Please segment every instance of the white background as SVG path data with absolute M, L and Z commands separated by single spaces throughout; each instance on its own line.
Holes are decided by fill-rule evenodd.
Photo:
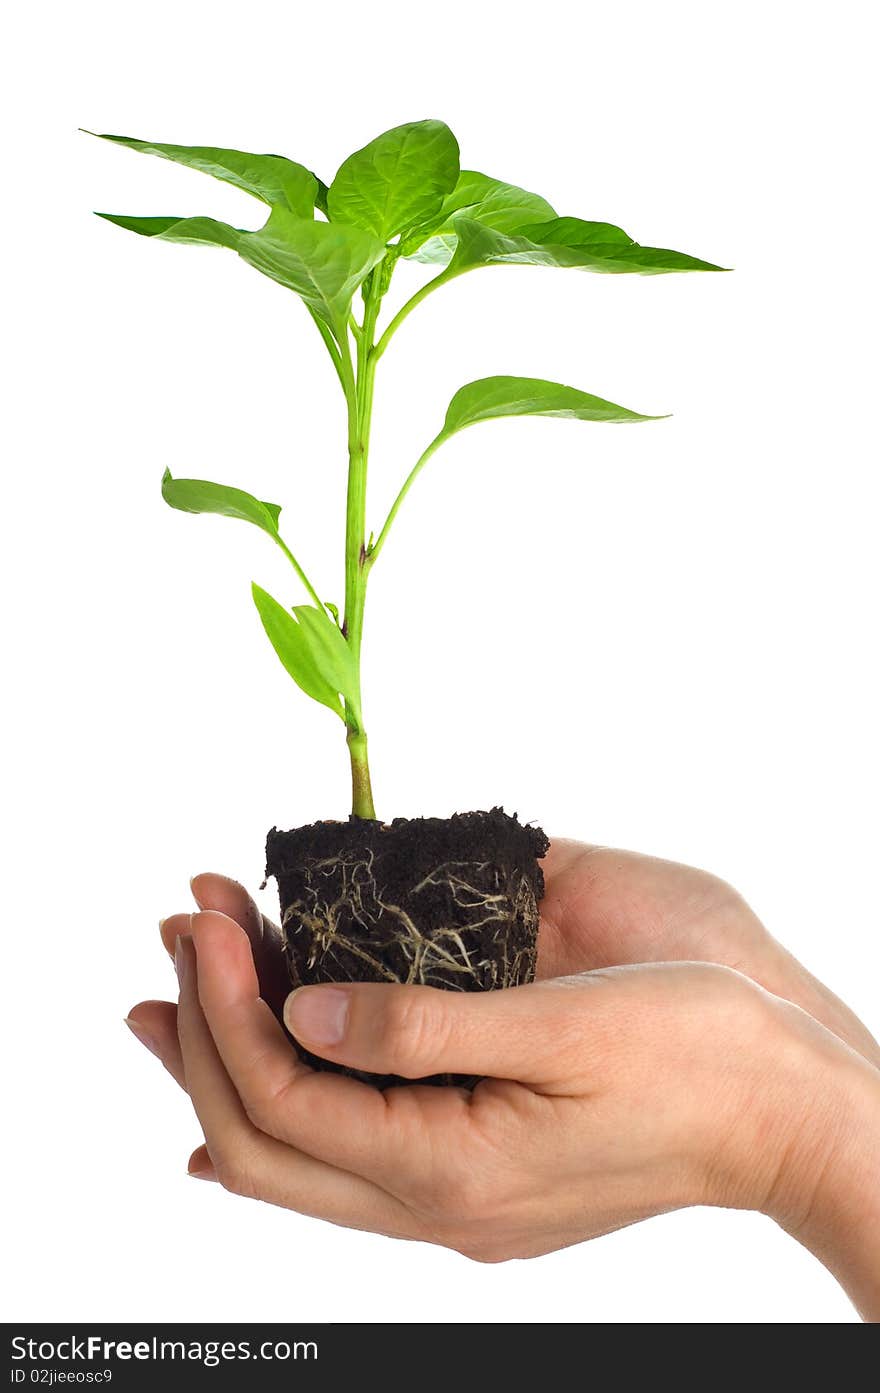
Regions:
M 8 350 L 3 489 L 7 677 L 4 1006 L 7 1318 L 550 1320 L 598 1322 L 853 1321 L 849 1303 L 814 1260 L 760 1216 L 692 1210 L 538 1261 L 483 1268 L 447 1252 L 350 1232 L 231 1197 L 184 1174 L 199 1134 L 186 1100 L 121 1023 L 134 1000 L 173 992 L 155 928 L 160 916 L 188 906 L 188 874 L 216 867 L 258 886 L 266 828 L 346 814 L 347 768 L 339 725 L 295 690 L 266 644 L 250 602 L 250 579 L 285 594 L 289 573 L 264 536 L 241 525 L 169 512 L 158 495 L 162 468 L 233 482 L 284 505 L 287 535 L 328 598 L 340 599 L 344 437 L 336 381 L 310 320 L 294 298 L 225 252 L 148 243 L 93 218 L 90 210 L 212 215 L 257 227 L 259 204 L 203 176 L 77 135 L 77 125 L 166 141 L 282 151 L 330 177 L 343 156 L 386 127 L 430 114 L 453 125 L 466 164 L 544 193 L 562 212 L 620 223 L 637 239 L 736 267 L 732 276 L 602 277 L 508 267 L 464 277 L 412 317 L 383 362 L 377 405 L 370 520 L 376 524 L 461 383 L 496 371 L 558 378 L 669 421 L 626 428 L 539 421 L 482 426 L 443 448 L 410 497 L 371 585 L 365 683 L 379 813 L 439 813 L 500 803 L 556 833 L 636 848 L 710 867 L 738 884 L 780 938 L 877 1028 L 879 1022 L 877 527 L 874 147 L 867 3 L 667 3 L 409 7 L 155 2 L 148 7 L 82 2 L 17 7 L 4 57 L 5 334 Z M 407 268 L 398 295 L 423 274 Z

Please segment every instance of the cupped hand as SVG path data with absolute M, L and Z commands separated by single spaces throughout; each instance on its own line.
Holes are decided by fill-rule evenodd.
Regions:
M 555 838 L 544 862 L 545 887 L 539 936 L 538 977 L 544 979 L 610 966 L 654 962 L 703 961 L 734 968 L 775 994 L 803 1008 L 874 1064 L 880 1067 L 880 1045 L 854 1013 L 771 936 L 743 898 L 721 878 L 695 868 L 639 854 Z M 236 882 L 214 873 L 195 876 L 191 886 L 199 909 L 220 911 L 239 923 L 250 939 L 263 995 L 279 1018 L 289 986 L 279 929 L 262 913 L 246 890 Z M 172 954 L 177 934 L 187 932 L 188 914 L 175 914 L 163 922 L 162 935 L 167 951 Z M 138 1012 L 167 1023 L 176 1010 L 166 1003 L 143 1003 Z
M 702 1203 L 762 1208 L 796 1226 L 813 1200 L 809 1177 L 823 1173 L 840 1138 L 832 1093 L 818 1085 L 823 1071 L 856 1057 L 822 1027 L 732 970 L 704 964 L 651 965 L 598 971 L 494 994 L 448 993 L 427 988 L 362 985 L 309 987 L 291 995 L 284 1010 L 288 1028 L 306 1047 L 341 1064 L 411 1078 L 442 1072 L 488 1075 L 473 1091 L 412 1085 L 381 1092 L 350 1078 L 314 1072 L 300 1062 L 260 991 L 249 937 L 231 918 L 212 910 L 194 914 L 176 944 L 180 994 L 176 1035 L 164 1034 L 158 1051 L 191 1095 L 207 1144 L 193 1156 L 193 1172 L 216 1177 L 230 1190 L 340 1223 L 448 1246 L 485 1261 L 541 1254 L 683 1205 Z

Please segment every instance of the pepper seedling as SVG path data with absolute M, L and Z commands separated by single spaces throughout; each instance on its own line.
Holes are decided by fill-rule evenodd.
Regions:
M 233 486 L 163 474 L 162 495 L 170 506 L 190 513 L 214 513 L 247 521 L 263 530 L 283 550 L 309 600 L 290 609 L 254 583 L 253 598 L 267 636 L 287 672 L 308 696 L 332 710 L 345 726 L 351 766 L 353 817 L 375 819 L 361 692 L 361 656 L 367 584 L 403 502 L 418 474 L 440 446 L 461 430 L 497 418 L 529 415 L 612 422 L 657 420 L 568 385 L 531 377 L 491 376 L 468 383 L 454 394 L 442 425 L 408 475 L 378 533 L 368 533 L 366 519 L 368 457 L 376 368 L 407 317 L 430 295 L 466 273 L 493 265 L 534 265 L 615 274 L 655 274 L 726 269 L 679 252 L 641 245 L 616 225 L 560 215 L 543 197 L 478 172 L 460 169 L 458 141 L 443 122 L 427 119 L 392 128 L 345 159 L 329 187 L 306 167 L 282 156 L 209 147 L 162 144 L 106 134 L 99 138 L 212 175 L 254 196 L 270 209 L 265 225 L 252 232 L 206 217 L 156 217 L 98 214 L 113 224 L 155 240 L 224 247 L 303 300 L 338 376 L 347 423 L 348 479 L 346 508 L 344 614 L 323 600 L 279 530 L 280 507 Z M 435 268 L 435 272 L 383 325 L 379 322 L 395 269 L 402 257 Z

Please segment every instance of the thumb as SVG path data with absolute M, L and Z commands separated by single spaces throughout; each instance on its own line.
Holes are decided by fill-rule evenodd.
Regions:
M 589 998 L 584 988 L 598 986 L 602 975 L 588 973 L 505 990 L 467 993 L 417 986 L 373 984 L 316 985 L 296 989 L 285 1002 L 284 1021 L 291 1034 L 311 1052 L 336 1063 L 378 1074 L 396 1074 L 412 1080 L 439 1073 L 475 1074 L 550 1086 L 571 1075 L 589 1031 Z

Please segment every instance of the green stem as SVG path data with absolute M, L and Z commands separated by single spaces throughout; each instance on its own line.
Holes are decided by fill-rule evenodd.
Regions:
M 347 706 L 346 719 L 352 778 L 352 812 L 354 816 L 375 819 L 368 760 L 366 735 L 358 714 L 361 708 L 361 652 L 368 569 L 366 563 L 366 484 L 375 370 L 377 355 L 374 338 L 381 298 L 375 273 L 368 282 L 363 325 L 356 341 L 356 367 L 352 362 L 350 345 L 345 335 L 341 367 L 348 408 L 348 445 L 349 463 L 346 513 L 344 634 L 352 652 L 354 665 L 356 710 Z
M 369 550 L 367 558 L 367 571 L 371 568 L 379 554 L 387 538 L 388 534 L 405 497 L 416 478 L 424 466 L 443 442 L 446 437 L 442 434 L 435 438 L 423 453 L 407 477 L 391 508 L 384 524 L 376 540 Z
M 287 558 L 318 609 L 324 610 L 325 607 L 297 559 L 280 536 L 276 534 L 274 539 Z
M 450 267 L 446 267 L 440 274 L 421 287 L 402 307 L 392 319 L 379 339 L 374 351 L 376 360 L 382 356 L 394 334 L 407 317 L 430 293 L 464 273 L 469 267 L 453 271 Z
M 339 347 L 329 327 L 311 308 L 309 311 L 319 331 L 327 349 L 344 390 L 345 390 L 345 382 L 343 376 L 341 355 Z
M 416 475 L 441 442 L 439 438 L 429 446 L 407 479 L 376 542 L 366 546 L 366 483 L 376 365 L 394 334 L 410 312 L 433 291 L 462 273 L 446 268 L 411 297 L 376 342 L 376 328 L 382 298 L 381 267 L 377 267 L 367 281 L 363 322 L 359 327 L 353 315 L 339 337 L 338 371 L 348 406 L 348 445 L 349 463 L 346 511 L 344 635 L 352 651 L 355 673 L 355 701 L 345 707 L 352 778 L 352 815 L 371 820 L 375 818 L 366 737 L 361 718 L 361 653 L 367 580 L 372 564 L 379 553 L 398 510 Z M 354 336 L 357 358 L 353 364 L 349 332 Z
M 366 819 L 375 819 L 375 811 L 372 792 L 367 749 L 367 738 L 363 732 L 357 733 L 350 728 L 347 738 L 350 758 L 352 783 L 352 811 L 354 816 Z

